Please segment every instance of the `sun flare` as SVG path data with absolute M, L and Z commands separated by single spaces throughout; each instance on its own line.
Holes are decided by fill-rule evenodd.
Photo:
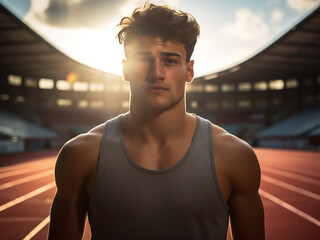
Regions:
M 122 70 L 122 60 L 124 57 L 123 51 L 123 47 L 118 43 L 116 37 L 115 39 L 116 32 L 109 28 L 99 30 L 89 30 L 87 29 L 77 30 L 78 32 L 79 38 L 81 38 L 81 43 L 80 41 L 72 46 L 70 46 L 70 53 L 72 50 L 72 55 L 77 57 L 78 60 L 95 68 L 103 70 L 110 73 L 121 74 Z

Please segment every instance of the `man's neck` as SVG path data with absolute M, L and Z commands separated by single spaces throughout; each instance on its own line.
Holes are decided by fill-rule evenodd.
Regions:
M 170 139 L 176 138 L 183 137 L 186 132 L 188 128 L 192 123 L 194 117 L 186 113 L 184 108 L 182 109 L 181 107 L 176 109 L 170 109 L 162 112 L 142 111 L 133 110 L 124 115 L 123 122 L 123 128 L 126 135 L 134 138 L 138 138 L 143 141 L 148 142 L 152 141 L 156 141 L 160 144 L 167 142 Z

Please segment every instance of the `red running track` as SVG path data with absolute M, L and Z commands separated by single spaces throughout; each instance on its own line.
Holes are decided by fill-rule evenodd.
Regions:
M 255 149 L 261 166 L 262 178 L 260 191 L 265 211 L 266 239 L 271 240 L 307 240 L 319 239 L 320 231 L 320 152 L 291 151 L 285 150 Z M 46 239 L 48 229 L 50 205 L 56 190 L 54 182 L 53 169 L 57 151 L 38 152 L 9 155 L 1 155 L 0 166 L 0 239 L 4 240 L 29 239 Z M 90 229 L 87 223 L 84 239 L 90 239 Z

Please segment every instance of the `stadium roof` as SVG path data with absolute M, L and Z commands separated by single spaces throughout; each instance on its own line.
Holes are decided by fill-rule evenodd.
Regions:
M 320 73 L 320 7 L 319 7 L 298 24 L 268 47 L 249 59 L 229 69 L 199 78 L 196 80 L 223 81 L 236 81 L 245 79 L 249 81 L 264 80 L 280 78 L 287 78 Z M 70 72 L 74 72 L 83 79 L 96 81 L 110 77 L 120 77 L 118 76 L 100 71 L 80 63 L 72 59 L 54 47 L 36 33 L 8 10 L 4 6 L 0 4 L 0 74 L 15 74 L 27 77 L 43 78 L 64 79 Z
M 13 74 L 28 77 L 40 78 L 65 79 L 69 73 L 74 72 L 79 78 L 79 80 L 84 79 L 88 81 L 97 81 L 102 79 L 118 77 L 120 76 L 101 71 L 82 64 L 72 59 L 57 49 L 45 40 L 2 5 L 0 3 L 0 74 Z
M 285 34 L 269 46 L 251 58 L 229 69 L 199 78 L 196 80 L 206 80 L 220 82 L 245 80 L 252 81 L 277 79 L 278 78 L 288 78 L 302 76 L 302 77 L 314 74 L 320 74 L 320 6 L 309 15 Z

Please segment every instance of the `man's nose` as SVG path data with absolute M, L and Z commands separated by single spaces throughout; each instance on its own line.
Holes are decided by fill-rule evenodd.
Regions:
M 164 80 L 165 76 L 164 71 L 165 71 L 163 63 L 158 59 L 157 59 L 153 61 L 150 67 L 150 72 L 149 72 L 151 80 L 156 81 L 160 80 Z

